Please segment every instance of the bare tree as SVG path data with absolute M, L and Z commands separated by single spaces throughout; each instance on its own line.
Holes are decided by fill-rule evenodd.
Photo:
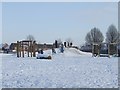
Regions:
M 88 32 L 85 38 L 87 44 L 88 43 L 93 43 L 93 37 L 91 36 L 91 32 Z
M 118 32 L 115 26 L 113 24 L 109 26 L 108 29 L 108 30 L 106 34 L 106 42 L 109 43 L 117 43 L 118 37 L 118 35 L 119 37 Z
M 103 35 L 99 29 L 95 27 L 96 28 L 91 29 L 91 31 L 87 33 L 86 38 L 85 36 L 86 43 L 92 44 L 93 43 L 102 43 L 104 39 Z
M 31 41 L 35 41 L 35 39 L 33 35 L 28 35 L 26 39 Z

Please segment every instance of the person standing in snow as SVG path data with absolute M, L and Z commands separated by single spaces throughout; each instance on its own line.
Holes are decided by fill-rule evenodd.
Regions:
M 52 48 L 52 54 L 56 54 L 56 52 L 54 48 Z
M 61 44 L 60 51 L 62 54 L 64 52 L 64 48 L 63 44 Z

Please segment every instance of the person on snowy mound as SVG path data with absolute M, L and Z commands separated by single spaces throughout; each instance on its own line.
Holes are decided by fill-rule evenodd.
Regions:
M 56 54 L 56 52 L 54 48 L 52 48 L 52 54 Z
M 64 47 L 62 43 L 60 47 L 60 52 L 63 53 L 64 51 Z

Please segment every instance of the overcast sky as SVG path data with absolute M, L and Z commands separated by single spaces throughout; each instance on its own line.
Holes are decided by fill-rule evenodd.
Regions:
M 109 25 L 114 24 L 117 28 L 118 26 L 118 3 L 116 2 L 75 2 L 77 3 L 69 2 L 58 3 L 50 2 L 44 2 L 46 3 L 39 2 L 33 3 L 35 2 L 30 3 L 28 2 L 20 3 L 16 3 L 10 2 L 12 3 L 3 3 L 2 6 L 2 27 L 3 43 L 7 43 L 16 42 L 17 40 L 21 40 L 26 39 L 26 36 L 30 34 L 34 36 L 37 41 L 41 43 L 53 43 L 55 39 L 57 39 L 61 38 L 63 41 L 67 39 L 67 38 L 71 38 L 75 44 L 79 45 L 85 42 L 85 37 L 87 32 L 89 32 L 92 28 L 96 27 L 100 29 L 104 36 L 105 36 L 105 34 Z

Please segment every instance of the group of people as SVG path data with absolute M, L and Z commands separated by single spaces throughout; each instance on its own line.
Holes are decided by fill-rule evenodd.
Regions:
M 60 46 L 60 52 L 63 53 L 64 51 L 64 45 L 62 43 Z M 55 48 L 52 48 L 52 54 L 56 54 Z
M 38 54 L 43 54 L 43 52 L 44 54 L 43 49 L 42 49 L 38 51 Z

